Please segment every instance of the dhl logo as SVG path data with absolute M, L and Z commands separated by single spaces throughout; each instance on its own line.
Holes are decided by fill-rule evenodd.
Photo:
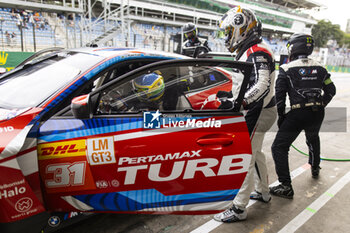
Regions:
M 84 156 L 86 151 L 86 145 L 85 140 L 74 140 L 76 141 L 71 141 L 52 143 L 39 144 L 38 147 L 38 156 L 39 160 L 48 159 L 67 157 L 80 156 Z

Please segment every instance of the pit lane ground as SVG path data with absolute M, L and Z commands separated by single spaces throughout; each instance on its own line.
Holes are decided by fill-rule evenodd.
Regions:
M 191 216 L 165 215 L 133 215 L 99 214 L 77 224 L 64 229 L 59 232 L 72 233 L 79 233 L 83 232 L 94 233 L 202 233 L 210 232 L 215 233 L 269 233 L 280 232 L 319 233 L 324 232 L 341 233 L 350 231 L 350 172 L 350 162 L 322 161 L 319 179 L 312 179 L 310 170 L 307 165 L 308 158 L 291 147 L 289 157 L 290 167 L 293 177 L 294 199 L 290 200 L 273 196 L 270 203 L 251 202 L 248 211 L 248 220 L 236 223 L 224 224 L 212 220 L 212 215 Z M 332 78 L 337 88 L 337 94 L 329 105 L 321 134 L 321 156 L 325 158 L 338 159 L 350 159 L 350 133 L 348 132 L 350 115 L 348 111 L 350 104 L 350 74 L 333 73 Z M 276 133 L 276 126 L 265 137 L 263 149 L 267 157 L 270 184 L 274 183 L 277 179 L 270 148 Z M 293 144 L 297 148 L 307 153 L 304 134 L 302 133 Z

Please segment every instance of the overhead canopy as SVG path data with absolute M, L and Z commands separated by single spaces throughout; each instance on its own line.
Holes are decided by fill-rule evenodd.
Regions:
M 323 5 L 313 0 L 264 0 L 268 2 L 269 2 L 290 8 L 294 9 L 298 8 L 311 9 L 317 7 L 323 7 Z

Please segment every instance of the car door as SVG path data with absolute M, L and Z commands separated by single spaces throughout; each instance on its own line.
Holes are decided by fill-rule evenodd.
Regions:
M 157 62 L 132 71 L 86 95 L 75 98 L 71 106 L 74 116 L 55 115 L 41 125 L 38 138 L 38 155 L 41 180 L 45 188 L 44 195 L 49 210 L 72 211 L 99 211 L 125 213 L 161 213 L 194 214 L 212 213 L 227 207 L 240 188 L 246 175 L 251 157 L 251 148 L 249 136 L 243 114 L 239 111 L 252 66 L 248 63 L 207 59 L 185 59 Z M 218 109 L 218 104 L 206 105 L 208 101 L 218 102 L 215 93 L 220 90 L 232 91 L 235 99 L 232 109 Z M 202 109 L 197 106 L 207 106 Z

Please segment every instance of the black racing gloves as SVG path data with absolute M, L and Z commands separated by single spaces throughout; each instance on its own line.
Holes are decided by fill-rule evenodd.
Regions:
M 222 91 L 218 91 L 217 95 L 216 95 L 219 99 L 221 103 L 221 105 L 217 108 L 220 109 L 232 109 L 233 107 L 233 101 L 228 99 L 233 97 L 233 95 L 231 91 L 230 92 Z

